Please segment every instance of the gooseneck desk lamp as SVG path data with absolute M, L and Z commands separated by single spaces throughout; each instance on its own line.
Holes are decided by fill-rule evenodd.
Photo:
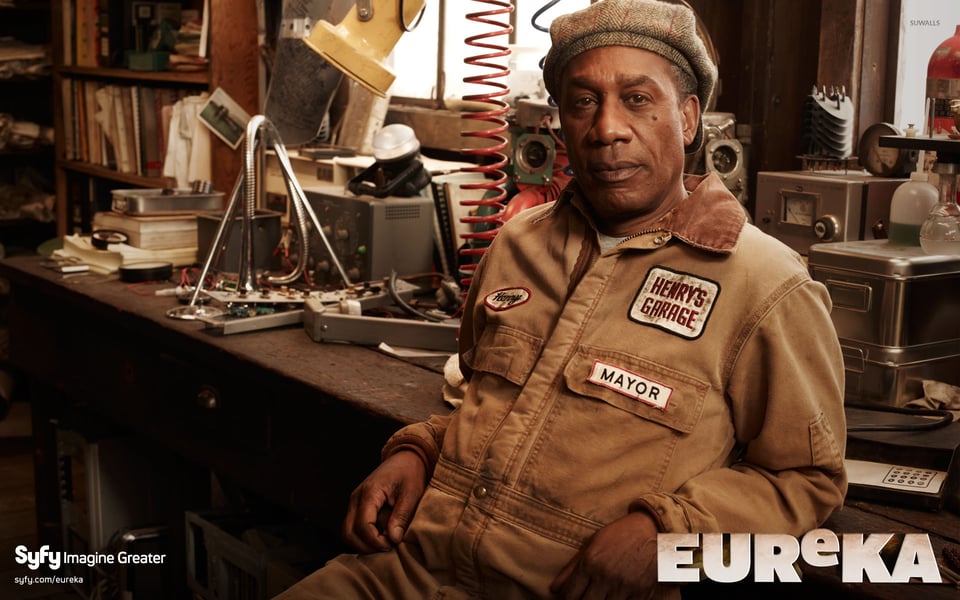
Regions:
M 247 123 L 242 169 L 205 259 L 199 279 L 187 304 L 167 311 L 167 317 L 189 320 L 220 317 L 224 311 L 200 304 L 200 297 L 206 277 L 225 246 L 242 201 L 239 277 L 235 294 L 237 300 L 253 302 L 259 294 L 259 286 L 254 267 L 253 236 L 254 218 L 260 194 L 264 194 L 264 186 L 256 184 L 265 164 L 265 150 L 271 147 L 275 151 L 291 202 L 292 212 L 302 246 L 301 259 L 290 274 L 267 278 L 271 284 L 289 284 L 302 276 L 309 237 L 307 223 L 308 218 L 322 241 L 345 287 L 351 283 L 330 244 L 317 217 L 296 178 L 278 128 L 272 123 L 271 114 L 286 124 L 293 122 L 296 126 L 284 128 L 285 134 L 289 131 L 297 146 L 315 137 L 321 123 L 298 123 L 287 116 L 303 114 L 305 101 L 328 107 L 336 88 L 327 78 L 316 85 L 317 93 L 306 101 L 302 92 L 308 86 L 300 85 L 298 94 L 287 96 L 280 87 L 271 86 L 267 101 L 267 115 L 256 115 Z M 425 0 L 357 0 L 355 5 L 336 27 L 325 20 L 303 23 L 303 14 L 297 19 L 300 24 L 283 24 L 283 31 L 301 31 L 306 34 L 299 39 L 304 47 L 375 94 L 384 97 L 396 77 L 384 62 L 403 33 L 410 31 L 418 24 L 425 8 Z M 295 72 L 302 82 L 310 83 L 311 73 L 298 64 L 276 65 L 278 71 Z

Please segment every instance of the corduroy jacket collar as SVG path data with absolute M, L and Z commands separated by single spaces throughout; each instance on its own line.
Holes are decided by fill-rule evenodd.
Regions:
M 693 247 L 710 252 L 724 254 L 732 252 L 736 245 L 746 220 L 746 212 L 716 174 L 705 175 L 684 175 L 684 185 L 689 193 L 688 197 L 679 203 L 658 225 L 664 231 Z M 563 204 L 570 203 L 576 207 L 593 229 L 598 230 L 586 207 L 584 195 L 576 180 L 572 180 L 558 198 L 554 210 Z

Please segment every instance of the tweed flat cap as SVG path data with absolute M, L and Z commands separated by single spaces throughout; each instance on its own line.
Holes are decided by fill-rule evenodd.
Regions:
M 623 46 L 640 48 L 660 55 L 679 66 L 682 70 L 694 76 L 697 82 L 697 95 L 703 112 L 711 98 L 717 78 L 717 70 L 696 30 L 696 18 L 693 12 L 685 5 L 653 0 L 601 0 L 582 10 L 558 17 L 552 23 L 550 30 L 552 45 L 544 61 L 543 78 L 547 90 L 555 99 L 559 99 L 561 74 L 571 59 L 586 51 L 607 46 Z M 697 151 L 702 143 L 702 118 L 695 139 L 685 150 L 689 153 Z

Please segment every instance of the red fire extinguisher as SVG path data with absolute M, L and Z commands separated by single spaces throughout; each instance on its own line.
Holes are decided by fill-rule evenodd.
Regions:
M 933 51 L 928 64 L 926 97 L 930 99 L 933 106 L 932 120 L 929 124 L 929 131 L 935 134 L 941 134 L 960 133 L 952 131 L 954 127 L 960 127 L 954 120 L 960 121 L 960 115 L 952 111 L 951 103 L 960 104 L 960 25 L 958 25 L 954 35 L 943 42 Z M 925 117 L 930 120 L 931 115 Z

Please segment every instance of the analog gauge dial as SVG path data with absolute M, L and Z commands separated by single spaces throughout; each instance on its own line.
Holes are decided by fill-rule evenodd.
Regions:
M 888 123 L 877 123 L 868 127 L 861 137 L 858 147 L 858 158 L 860 165 L 872 175 L 884 177 L 904 177 L 916 161 L 916 152 L 908 149 L 880 146 L 880 137 L 885 136 L 902 136 L 900 130 Z
M 814 196 L 806 195 L 787 194 L 782 196 L 782 210 L 781 221 L 786 224 L 812 226 L 815 219 L 816 207 L 816 199 Z

